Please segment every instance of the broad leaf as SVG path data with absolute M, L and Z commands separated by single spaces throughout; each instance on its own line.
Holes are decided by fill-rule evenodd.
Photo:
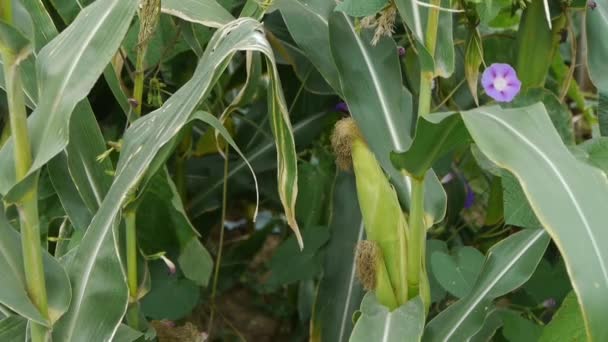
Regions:
M 472 288 L 482 268 L 484 260 L 484 256 L 476 249 L 468 246 L 459 249 L 454 256 L 440 252 L 435 252 L 429 260 L 432 267 L 433 274 L 442 287 L 456 297 L 460 298 L 465 297 Z
M 422 300 L 419 296 L 410 300 L 402 306 L 390 312 L 387 308 L 383 306 L 378 302 L 373 293 L 367 293 L 361 304 L 361 315 L 358 319 L 351 335 L 350 342 L 356 342 L 379 341 L 385 342 L 414 341 L 420 341 L 423 333 L 425 318 L 425 312 Z
M 581 304 L 590 339 L 601 340 L 608 338 L 608 326 L 603 323 L 608 305 L 608 253 L 601 247 L 608 242 L 608 231 L 604 229 L 608 214 L 602 204 L 608 196 L 608 183 L 603 172 L 576 159 L 563 144 L 541 103 L 530 107 L 507 110 L 496 107 L 485 107 L 461 113 L 467 128 L 483 153 L 494 162 L 512 172 L 520 183 L 537 217 L 557 245 L 566 263 L 573 286 Z
M 481 328 L 486 318 L 493 311 L 492 299 L 503 295 L 517 288 L 527 281 L 534 271 L 544 253 L 549 241 L 548 235 L 542 230 L 524 230 L 496 244 L 489 250 L 483 268 L 472 289 L 466 296 L 443 311 L 426 326 L 424 341 L 457 341 L 466 340 L 476 334 Z
M 93 219 L 68 269 L 75 294 L 71 303 L 69 314 L 64 317 L 54 332 L 54 338 L 67 341 L 71 340 L 110 339 L 126 310 L 127 302 L 127 290 L 120 265 L 116 259 L 116 241 L 112 228 L 126 199 L 144 179 L 149 168 L 161 166 L 156 156 L 163 148 L 169 145 L 181 128 L 193 118 L 192 113 L 200 101 L 208 95 L 210 88 L 227 66 L 230 57 L 239 50 L 253 50 L 263 52 L 272 63 L 272 51 L 265 40 L 259 23 L 250 19 L 239 19 L 219 29 L 212 39 L 192 78 L 158 109 L 136 121 L 125 134 L 124 142 L 114 181 L 98 212 Z M 293 149 L 293 140 L 286 111 L 276 75 L 276 69 L 271 67 L 273 95 L 271 116 L 280 146 L 278 155 L 280 176 L 279 190 L 295 197 L 297 192 L 290 180 L 295 182 L 295 153 Z M 293 201 L 286 204 L 287 216 L 293 218 Z M 95 324 L 91 325 L 91 319 L 95 319 Z
M 330 40 L 332 51 L 340 77 L 343 95 L 350 111 L 372 151 L 393 183 L 402 202 L 409 203 L 411 180 L 395 168 L 390 161 L 390 151 L 405 151 L 411 143 L 410 131 L 412 118 L 412 97 L 403 87 L 396 45 L 392 39 L 385 38 L 380 40 L 376 46 L 371 45 L 371 33 L 368 29 L 359 35 L 350 19 L 343 12 L 334 12 L 330 19 Z M 441 220 L 445 214 L 446 204 L 445 193 L 434 173 L 429 171 L 425 184 L 425 210 L 430 222 Z

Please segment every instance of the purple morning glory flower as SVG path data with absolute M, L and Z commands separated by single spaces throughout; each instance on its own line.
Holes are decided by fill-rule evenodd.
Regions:
M 482 79 L 482 85 L 487 95 L 491 97 L 498 102 L 511 102 L 521 89 L 521 82 L 518 78 L 515 70 L 508 64 L 498 63 L 494 63 L 483 72 Z
M 344 102 L 340 102 L 335 105 L 335 110 L 338 112 L 348 113 L 349 111 L 347 104 Z

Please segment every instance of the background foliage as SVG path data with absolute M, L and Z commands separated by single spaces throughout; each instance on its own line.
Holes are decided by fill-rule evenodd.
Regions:
M 160 0 L 0 0 L 0 44 L 0 199 L 0 341 L 200 341 L 207 337 L 213 341 L 603 341 L 608 339 L 608 262 L 605 200 L 608 196 L 608 80 L 605 60 L 608 56 L 608 1 L 558 0 L 342 0 Z M 388 308 L 380 282 L 370 288 L 359 280 L 357 244 L 366 239 L 395 246 L 383 251 L 389 289 L 400 302 Z M 478 80 L 494 62 L 513 65 L 523 86 L 510 103 L 495 103 Z M 363 152 L 353 152 L 354 171 L 338 168 L 331 138 L 337 121 L 352 117 Z M 420 284 L 395 286 L 393 260 L 411 259 L 417 228 L 422 228 Z M 38 283 L 43 285 L 49 305 L 41 306 Z

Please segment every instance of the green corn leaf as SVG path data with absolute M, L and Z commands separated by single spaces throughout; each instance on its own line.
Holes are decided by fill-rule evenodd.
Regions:
M 445 78 L 450 77 L 454 71 L 455 65 L 455 54 L 452 29 L 453 31 L 452 21 L 453 13 L 444 10 L 440 10 L 435 54 L 433 57 L 435 69 L 435 75 Z M 416 1 L 404 0 L 396 0 L 395 3 L 405 24 L 415 33 L 415 37 L 417 41 L 417 48 L 426 50 L 424 46 L 424 32 L 427 28 L 428 14 L 429 8 L 423 6 L 419 6 Z M 450 0 L 441 0 L 441 7 L 448 9 L 452 6 Z M 428 51 L 424 51 L 424 54 L 430 55 Z
M 338 173 L 334 187 L 331 221 L 330 226 L 331 236 L 327 249 L 324 265 L 324 274 L 320 283 L 311 325 L 311 336 L 314 341 L 327 341 L 344 342 L 348 341 L 353 327 L 352 317 L 364 295 L 364 291 L 356 278 L 355 261 L 355 248 L 358 242 L 363 239 L 365 231 L 357 200 L 355 180 L 353 175 L 348 173 Z
M 496 106 L 476 109 L 461 114 L 471 135 L 481 150 L 490 160 L 512 172 L 520 183 L 538 219 L 556 243 L 566 263 L 570 278 L 581 305 L 589 339 L 601 341 L 608 338 L 608 327 L 603 323 L 608 305 L 608 298 L 605 294 L 608 289 L 608 255 L 602 247 L 608 240 L 608 232 L 604 229 L 608 214 L 601 205 L 608 196 L 608 184 L 604 172 L 576 159 L 565 146 L 554 128 L 543 105 L 537 104 L 530 107 L 506 110 Z
M 424 31 L 427 27 L 423 27 L 423 20 L 425 20 L 421 11 L 422 10 L 415 1 L 403 0 L 396 0 L 395 3 L 399 11 L 404 23 L 409 27 L 414 34 L 416 38 L 419 42 L 424 42 Z
M 290 33 L 293 38 L 309 59 L 336 93 L 341 94 L 341 89 L 339 76 L 332 58 L 329 42 L 329 28 L 328 24 L 329 16 L 335 7 L 335 3 L 331 1 L 307 0 L 303 1 L 297 0 L 278 0 L 278 6 Z
M 396 46 L 393 40 L 386 38 L 380 40 L 376 46 L 371 46 L 371 33 L 367 30 L 359 35 L 350 19 L 343 12 L 334 12 L 329 20 L 331 49 L 341 80 L 342 92 L 352 115 L 371 149 L 394 185 L 402 202 L 409 203 L 411 180 L 396 169 L 390 161 L 390 152 L 395 150 L 402 151 L 407 149 L 411 143 L 410 131 L 412 116 L 412 97 L 402 86 L 402 81 Z M 444 217 L 446 208 L 446 194 L 433 171 L 429 171 L 425 183 L 425 210 L 429 222 L 439 221 Z
M 235 18 L 215 0 L 163 0 L 161 3 L 161 11 L 184 20 L 205 26 L 218 28 L 226 24 Z
M 410 300 L 405 304 L 391 312 L 385 307 L 380 304 L 372 293 L 367 293 L 361 304 L 361 314 L 356 323 L 349 341 L 354 342 L 379 341 L 387 342 L 414 341 L 420 341 L 424 329 L 425 315 L 425 311 L 423 303 L 420 296 Z
M 241 19 L 228 24 L 216 32 L 190 81 L 169 98 L 161 108 L 137 120 L 126 132 L 115 179 L 99 210 L 93 219 L 68 269 L 75 294 L 72 300 L 69 313 L 60 321 L 54 332 L 54 339 L 66 340 L 110 339 L 125 312 L 127 304 L 127 290 L 120 265 L 116 259 L 116 239 L 112 229 L 126 199 L 144 179 L 146 173 L 155 161 L 157 155 L 191 119 L 198 117 L 213 125 L 212 116 L 203 114 L 191 115 L 198 103 L 207 96 L 210 88 L 226 67 L 230 57 L 239 50 L 254 50 L 262 52 L 272 62 L 272 51 L 265 40 L 259 23 L 250 19 Z M 295 152 L 288 150 L 290 145 L 285 139 L 293 141 L 286 112 L 271 112 L 280 144 L 278 159 L 295 166 Z M 277 92 L 273 101 L 284 109 L 283 97 Z M 298 193 L 288 182 L 279 184 L 280 191 L 285 191 L 284 187 L 291 187 L 291 195 Z M 287 174 L 287 178 L 296 180 L 295 174 Z M 286 167 L 282 167 L 283 175 L 291 170 Z M 289 202 L 288 216 L 294 213 L 289 211 L 293 204 Z M 216 129 L 222 130 L 221 124 L 217 123 Z M 108 266 L 114 267 L 109 275 Z M 101 330 L 105 336 L 99 336 Z
M 110 160 L 97 161 L 97 157 L 105 151 L 105 143 L 91 107 L 86 99 L 79 103 L 74 110 L 74 120 L 70 120 L 69 133 L 69 142 L 64 154 L 53 158 L 49 163 L 48 167 L 52 181 L 64 208 L 74 226 L 78 229 L 84 230 L 89 224 L 93 214 L 97 210 L 111 183 L 111 177 L 106 173 L 114 170 Z M 43 18 L 50 17 L 39 0 L 24 0 L 24 4 L 31 16 L 40 19 L 34 27 L 36 36 L 36 49 L 39 50 L 59 33 L 52 22 Z M 25 83 L 23 89 L 31 103 L 33 109 L 38 103 L 38 92 L 31 89 L 31 84 L 36 84 L 36 75 L 33 68 L 23 68 L 21 77 L 34 81 Z M 33 64 L 35 61 L 33 57 L 25 61 L 26 65 Z M 67 178 L 68 173 L 71 177 Z
M 50 321 L 46 320 L 40 313 L 27 294 L 21 244 L 19 234 L 8 222 L 4 214 L 4 209 L 0 206 L 0 243 L 0 274 L 2 274 L 2 286 L 0 290 L 0 303 L 14 311 L 23 317 L 41 324 L 50 326 L 66 312 L 70 301 L 71 289 L 67 274 L 63 267 L 47 252 L 43 251 L 43 262 L 47 289 Z
M 0 321 L 0 340 L 9 342 L 26 341 L 28 321 L 24 318 L 16 315 L 14 316 L 10 316 L 1 320 Z
M 503 295 L 519 287 L 529 279 L 544 253 L 549 241 L 548 235 L 542 230 L 524 230 L 503 240 L 495 245 L 489 250 L 482 270 L 473 287 L 466 296 L 443 311 L 428 324 L 425 330 L 424 341 L 463 341 L 469 339 L 481 329 L 487 317 L 491 315 L 494 309 L 491 303 L 492 299 Z
M 405 169 L 409 174 L 416 178 L 423 178 L 431 168 L 434 162 L 448 152 L 454 149 L 467 144 L 470 142 L 470 138 L 460 117 L 451 113 L 438 113 L 436 114 L 430 114 L 423 117 L 419 118 L 414 139 L 409 148 L 406 152 L 399 153 L 391 152 L 391 159 L 394 166 L 401 169 Z
M 77 16 L 83 7 L 88 6 L 96 0 L 77 0 L 79 1 L 71 0 L 50 0 L 50 2 L 56 11 L 66 24 L 71 23 Z
M 38 86 L 40 90 L 37 108 L 28 120 L 33 154 L 33 163 L 27 175 L 32 176 L 45 164 L 67 146 L 69 135 L 69 119 L 78 102 L 84 99 L 119 46 L 135 12 L 137 0 L 101 0 L 86 8 L 70 26 L 41 50 L 37 56 Z M 27 177 L 24 181 L 17 183 L 14 172 L 13 142 L 11 138 L 0 151 L 0 164 L 7 166 L 0 169 L 0 193 L 6 196 L 5 200 L 12 201 L 19 198 L 23 189 L 28 188 L 34 177 Z M 61 58 L 57 57 L 60 52 Z
M 350 16 L 357 17 L 362 17 L 374 15 L 384 8 L 387 4 L 389 0 L 344 0 L 336 5 L 336 10 L 344 12 Z

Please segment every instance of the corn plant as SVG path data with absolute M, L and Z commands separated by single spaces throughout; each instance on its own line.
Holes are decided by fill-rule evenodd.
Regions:
M 608 1 L 558 0 L 230 0 L 0 0 L 0 201 L 0 341 L 228 341 L 232 340 L 389 341 L 607 341 L 608 263 L 605 201 L 608 197 L 607 161 L 608 109 L 608 39 Z

